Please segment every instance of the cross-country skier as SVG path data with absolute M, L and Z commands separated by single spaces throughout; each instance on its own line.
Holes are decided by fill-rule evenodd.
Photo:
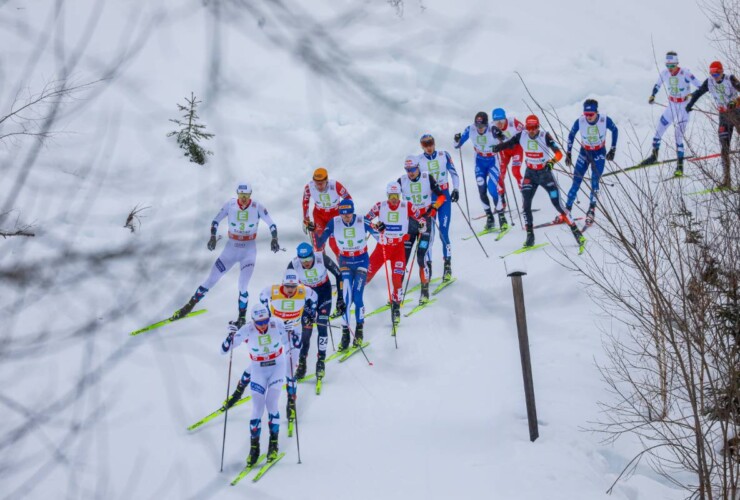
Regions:
M 505 196 L 505 182 L 508 165 L 511 161 L 512 168 L 512 172 L 516 180 L 518 188 L 521 189 L 522 177 L 521 171 L 522 155 L 522 150 L 520 146 L 516 146 L 515 148 L 499 152 L 500 172 L 500 176 L 498 184 L 498 192 L 502 199 L 502 206 L 505 208 L 506 201 Z M 507 117 L 505 110 L 502 108 L 497 108 L 492 110 L 492 120 L 495 126 L 501 131 L 503 136 L 502 140 L 509 139 L 513 135 L 524 130 L 524 126 L 516 117 Z M 518 193 L 512 193 L 514 197 Z
M 585 239 L 576 225 L 569 217 L 561 206 L 560 201 L 558 186 L 552 173 L 552 169 L 555 163 L 562 159 L 563 155 L 549 132 L 541 130 L 538 117 L 530 114 L 525 121 L 525 131 L 516 134 L 506 141 L 493 147 L 495 152 L 513 148 L 521 144 L 526 169 L 522 184 L 523 208 L 527 235 L 524 247 L 530 247 L 534 245 L 533 219 L 531 208 L 532 200 L 538 186 L 542 186 L 547 192 L 554 207 L 564 217 L 564 221 L 569 225 L 577 242 L 581 245 L 585 244 Z
M 251 199 L 252 187 L 245 182 L 237 186 L 237 198 L 233 198 L 225 203 L 212 222 L 210 238 L 206 247 L 213 252 L 217 241 L 216 236 L 220 220 L 228 218 L 228 241 L 221 254 L 214 264 L 208 277 L 198 288 L 187 304 L 175 312 L 170 319 L 177 320 L 191 312 L 194 307 L 234 264 L 240 263 L 240 272 L 238 284 L 239 292 L 237 326 L 244 325 L 248 301 L 248 285 L 254 270 L 257 252 L 255 239 L 258 233 L 259 221 L 263 220 L 268 224 L 271 234 L 271 250 L 276 253 L 280 250 L 277 228 L 264 206 Z
M 266 406 L 269 418 L 269 442 L 267 460 L 272 461 L 277 458 L 279 429 L 280 424 L 279 403 L 281 388 L 285 381 L 286 365 L 285 354 L 290 348 L 290 340 L 284 324 L 279 318 L 271 317 L 267 308 L 260 304 L 253 307 L 251 314 L 252 321 L 239 328 L 232 323 L 229 327 L 229 334 L 222 344 L 221 350 L 224 355 L 242 343 L 247 343 L 252 364 L 251 393 L 253 402 L 250 423 L 251 443 L 248 464 L 253 465 L 257 462 L 260 452 L 261 419 Z
M 499 217 L 499 224 L 503 230 L 508 226 L 503 210 L 500 206 L 498 191 L 498 186 L 500 175 L 497 157 L 492 147 L 504 138 L 498 128 L 489 126 L 487 113 L 482 111 L 477 113 L 473 124 L 468 126 L 462 133 L 454 134 L 455 148 L 459 149 L 470 137 L 476 154 L 475 173 L 480 198 L 487 218 L 485 229 L 493 229 L 495 224 L 491 205 L 488 198 L 489 193 L 493 201 L 493 210 L 497 210 Z
M 338 207 L 339 215 L 330 221 L 322 235 L 316 239 L 318 246 L 322 247 L 330 237 L 333 237 L 339 249 L 339 265 L 343 280 L 343 292 L 346 305 L 346 311 L 342 318 L 342 337 L 338 351 L 344 351 L 348 349 L 350 340 L 349 317 L 350 306 L 354 304 L 356 321 L 354 347 L 362 346 L 364 334 L 364 303 L 363 296 L 369 262 L 367 250 L 367 237 L 362 219 L 355 215 L 354 202 L 350 199 L 345 199 L 340 202 Z
M 337 264 L 322 252 L 314 252 L 312 245 L 304 242 L 299 244 L 297 248 L 297 256 L 289 263 L 288 268 L 297 272 L 299 282 L 314 291 L 317 295 L 317 312 L 318 350 L 315 374 L 318 380 L 325 376 L 325 365 L 326 351 L 328 340 L 327 329 L 329 325 L 332 303 L 332 286 L 329 277 L 329 272 L 334 276 L 338 291 L 337 304 L 337 310 L 343 314 L 345 307 L 342 288 L 341 273 Z M 302 334 L 300 355 L 295 373 L 297 379 L 305 378 L 306 368 L 306 361 L 310 347 L 310 342 L 313 329 L 304 327 Z
M 391 307 L 393 322 L 400 322 L 400 308 L 403 297 L 402 286 L 406 267 L 405 241 L 409 239 L 409 222 L 414 219 L 417 223 L 426 224 L 425 220 L 422 216 L 420 211 L 414 209 L 411 203 L 401 200 L 401 186 L 396 182 L 390 182 L 386 188 L 387 200 L 376 203 L 364 217 L 366 231 L 373 235 L 378 242 L 369 259 L 369 267 L 367 280 L 368 284 L 378 271 L 385 266 L 386 261 L 390 263 L 390 277 L 392 286 L 391 299 Z
M 723 167 L 723 178 L 722 187 L 730 188 L 731 184 L 729 151 L 734 128 L 740 128 L 740 99 L 738 93 L 740 89 L 740 81 L 733 75 L 725 75 L 722 63 L 714 60 L 709 67 L 710 77 L 706 79 L 692 96 L 685 108 L 686 112 L 690 112 L 700 97 L 709 92 L 714 98 L 719 116 L 718 136 L 721 148 L 721 156 Z
M 337 207 L 340 201 L 351 196 L 345 187 L 338 181 L 329 179 L 327 170 L 321 166 L 315 170 L 312 179 L 304 188 L 303 200 L 302 204 L 303 210 L 304 227 L 309 231 L 314 241 L 314 248 L 318 251 L 323 251 L 323 247 L 316 246 L 316 239 L 320 237 L 329 221 L 338 215 Z M 312 200 L 314 203 L 313 214 L 313 222 L 309 217 L 309 207 Z M 338 256 L 338 249 L 335 242 L 330 240 L 330 245 L 334 253 Z
M 449 236 L 452 209 L 450 204 L 459 200 L 459 178 L 452 160 L 448 151 L 436 150 L 434 137 L 429 134 L 424 134 L 419 141 L 424 152 L 418 158 L 420 166 L 434 178 L 445 196 L 445 200 L 437 212 L 437 220 L 441 239 L 443 246 L 444 267 L 443 276 L 443 281 L 449 281 L 451 277 L 451 244 Z M 432 238 L 429 249 L 431 261 L 431 248 L 434 236 L 434 224 L 432 224 Z M 450 191 L 450 181 L 452 185 L 452 191 Z
M 287 371 L 287 382 L 286 386 L 288 395 L 286 411 L 290 422 L 295 419 L 296 385 L 296 368 L 299 361 L 302 339 L 306 330 L 308 330 L 308 337 L 316 319 L 318 296 L 314 290 L 299 283 L 297 271 L 293 269 L 286 269 L 282 283 L 266 287 L 260 294 L 260 302 L 269 309 L 272 315 L 282 320 L 290 336 L 291 342 Z M 303 370 L 305 375 L 305 359 Z
M 606 160 L 612 161 L 615 155 L 618 137 L 618 129 L 609 116 L 598 114 L 598 102 L 593 99 L 586 99 L 583 105 L 583 115 L 576 120 L 569 133 L 565 161 L 568 167 L 573 166 L 571 152 L 576 134 L 580 131 L 580 149 L 574 170 L 573 182 L 566 201 L 566 210 L 569 215 L 576 198 L 582 181 L 590 165 L 591 169 L 591 191 L 589 208 L 586 215 L 586 227 L 593 223 L 599 190 L 599 181 L 604 169 Z M 605 147 L 607 130 L 611 131 L 611 145 L 608 153 Z M 563 218 L 558 222 L 564 222 Z
M 661 72 L 648 100 L 649 104 L 653 104 L 658 92 L 664 84 L 669 102 L 658 123 L 653 141 L 653 149 L 651 155 L 641 162 L 642 166 L 654 163 L 658 160 L 658 153 L 662 137 L 669 125 L 673 124 L 677 151 L 677 166 L 675 176 L 683 176 L 684 145 L 683 140 L 688 121 L 688 115 L 685 108 L 691 92 L 691 85 L 697 88 L 701 86 L 689 69 L 679 67 L 677 52 L 667 52 L 665 61 L 666 69 Z
M 413 209 L 419 211 L 422 215 L 423 224 L 415 219 L 410 219 L 409 230 L 409 238 L 405 243 L 405 251 L 406 263 L 411 256 L 411 252 L 415 241 L 419 240 L 417 247 L 417 258 L 421 283 L 420 305 L 429 301 L 429 283 L 432 273 L 432 265 L 427 255 L 431 234 L 431 228 L 435 215 L 446 199 L 444 194 L 433 177 L 426 172 L 422 172 L 419 165 L 417 156 L 410 155 L 406 157 L 404 167 L 406 171 L 406 175 L 399 178 L 396 182 L 400 185 L 403 198 L 411 204 Z

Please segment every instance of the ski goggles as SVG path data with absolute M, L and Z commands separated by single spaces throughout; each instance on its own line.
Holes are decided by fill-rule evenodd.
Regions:
M 678 65 L 674 63 L 667 63 L 666 66 L 669 69 L 674 69 L 678 67 Z
M 710 73 L 710 74 L 713 78 L 717 78 L 722 76 L 724 74 L 721 72 L 717 73 Z
M 595 112 L 584 112 L 583 115 L 588 119 L 592 119 L 598 114 Z
M 423 147 L 426 147 L 435 145 L 435 142 L 434 138 L 428 137 L 430 138 L 422 138 L 420 142 Z
M 418 165 L 415 166 L 411 167 L 404 167 L 407 172 L 412 172 L 420 170 Z
M 303 263 L 312 263 L 314 259 L 314 256 L 312 255 L 305 257 L 299 257 L 299 260 Z
M 392 193 L 388 194 L 388 200 L 391 201 L 399 201 L 400 199 L 400 195 L 396 193 Z
M 270 320 L 269 316 L 268 318 L 263 319 L 259 320 L 253 320 L 255 325 L 258 326 L 262 327 L 267 326 Z
M 483 129 L 487 127 L 488 125 L 487 123 L 481 122 L 476 122 L 475 125 L 477 129 Z

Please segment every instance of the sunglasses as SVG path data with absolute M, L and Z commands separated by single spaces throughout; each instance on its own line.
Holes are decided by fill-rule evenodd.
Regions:
M 488 124 L 486 123 L 480 122 L 476 122 L 476 127 L 480 129 L 480 128 L 484 128 L 487 127 Z
M 413 172 L 419 170 L 419 167 L 417 166 L 413 167 L 404 167 L 407 172 Z
M 722 73 L 711 73 L 711 76 L 715 78 L 722 76 Z
M 585 112 L 583 113 L 586 118 L 591 118 L 595 117 L 597 113 L 593 112 Z
M 677 64 L 666 64 L 666 67 L 669 69 L 675 69 L 677 66 Z
M 436 143 L 435 142 L 433 139 L 429 139 L 427 140 L 421 141 L 421 145 L 424 147 L 432 146 Z
M 392 194 L 388 194 L 388 199 L 393 201 L 397 201 L 400 200 L 400 195 L 395 193 L 390 193 Z
M 255 325 L 260 326 L 265 326 L 269 323 L 270 319 L 268 318 L 261 320 L 254 320 Z

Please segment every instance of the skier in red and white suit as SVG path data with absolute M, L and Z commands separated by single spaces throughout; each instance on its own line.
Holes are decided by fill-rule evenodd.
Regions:
M 504 183 L 509 163 L 510 161 L 512 165 L 512 172 L 517 182 L 518 188 L 521 189 L 522 179 L 521 169 L 523 152 L 520 145 L 508 150 L 499 151 L 500 171 L 498 190 L 499 195 L 505 194 L 506 189 Z M 497 108 L 492 111 L 492 119 L 495 125 L 503 134 L 505 140 L 524 130 L 524 126 L 519 120 L 514 117 L 507 117 L 504 108 Z M 516 196 L 516 192 L 512 195 Z
M 370 256 L 367 283 L 369 283 L 377 272 L 384 267 L 386 261 L 390 262 L 392 287 L 391 302 L 391 309 L 394 322 L 400 321 L 400 304 L 403 299 L 402 294 L 402 287 L 405 271 L 406 258 L 404 242 L 409 239 L 409 220 L 414 219 L 421 225 L 425 227 L 426 222 L 422 215 L 421 211 L 414 209 L 412 204 L 406 201 L 401 201 L 401 186 L 396 182 L 391 182 L 386 187 L 387 201 L 377 202 L 365 216 L 365 227 L 376 239 L 378 243 Z M 377 222 L 372 224 L 376 218 Z
M 339 215 L 338 210 L 339 202 L 344 199 L 351 199 L 351 195 L 341 183 L 335 180 L 329 180 L 327 170 L 322 167 L 315 170 L 311 181 L 304 187 L 303 202 L 303 220 L 304 226 L 311 234 L 315 251 L 322 251 L 323 247 L 317 247 L 317 242 L 329 221 Z M 339 252 L 335 239 L 330 239 L 328 243 L 337 257 Z M 313 214 L 313 222 L 308 215 L 309 207 L 312 199 L 314 203 Z

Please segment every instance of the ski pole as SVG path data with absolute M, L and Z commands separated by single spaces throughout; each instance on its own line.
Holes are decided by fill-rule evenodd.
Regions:
M 470 219 L 469 205 L 465 178 L 463 162 L 463 157 L 461 148 L 458 148 L 460 159 L 460 164 L 462 175 L 463 181 L 463 185 L 465 197 L 466 206 L 468 217 Z
M 477 234 L 473 228 L 471 224 L 469 219 L 465 217 L 465 213 L 464 212 L 460 206 L 459 203 L 456 203 L 461 212 L 461 214 L 466 221 L 473 234 L 478 242 L 480 246 L 487 258 L 490 258 L 482 244 Z
M 412 246 L 412 250 L 410 254 L 411 264 L 410 268 L 407 275 L 406 286 L 405 286 L 403 294 L 401 298 L 402 304 L 405 299 L 407 290 L 409 285 L 414 263 L 415 257 L 415 250 L 416 246 L 420 240 L 420 236 Z
M 221 465 L 220 472 L 223 472 L 224 457 L 225 451 L 225 442 L 227 425 L 228 413 L 228 405 L 226 405 L 224 423 L 222 446 Z M 228 371 L 227 386 L 226 400 L 228 401 L 230 394 L 230 381 L 232 365 L 233 355 L 233 344 L 230 347 L 229 367 Z
M 520 210 L 518 204 L 517 197 L 516 195 L 512 196 L 514 197 L 515 204 L 520 222 L 522 228 L 525 229 Z M 512 193 L 515 193 L 514 186 L 513 182 L 511 178 L 513 174 L 512 175 L 509 171 L 508 179 L 512 190 Z M 513 170 L 513 165 L 512 168 Z
M 298 464 L 301 464 L 300 446 L 299 435 L 299 426 L 297 414 L 297 405 L 295 405 L 295 419 L 296 435 L 296 439 L 298 459 Z M 292 345 L 291 353 L 289 353 L 289 358 L 291 373 L 291 378 L 295 384 L 296 394 L 295 393 L 297 403 L 297 385 L 294 374 L 292 354 L 292 350 L 296 347 Z
M 386 279 L 389 301 L 391 304 L 392 329 L 396 350 L 398 347 L 396 335 L 396 327 L 395 322 L 393 316 L 393 302 L 390 289 L 390 280 L 388 270 L 388 265 L 387 258 L 385 250 L 385 246 L 382 241 L 379 241 L 383 255 L 384 263 L 384 267 Z M 382 234 L 381 240 L 388 241 L 386 237 Z
M 365 358 L 369 365 L 370 366 L 374 366 L 374 365 L 369 359 L 366 353 L 365 352 L 361 342 L 359 342 L 358 345 L 359 350 L 360 350 Z M 356 342 L 356 337 L 354 332 L 350 327 L 348 323 L 347 327 L 351 334 L 355 342 Z

